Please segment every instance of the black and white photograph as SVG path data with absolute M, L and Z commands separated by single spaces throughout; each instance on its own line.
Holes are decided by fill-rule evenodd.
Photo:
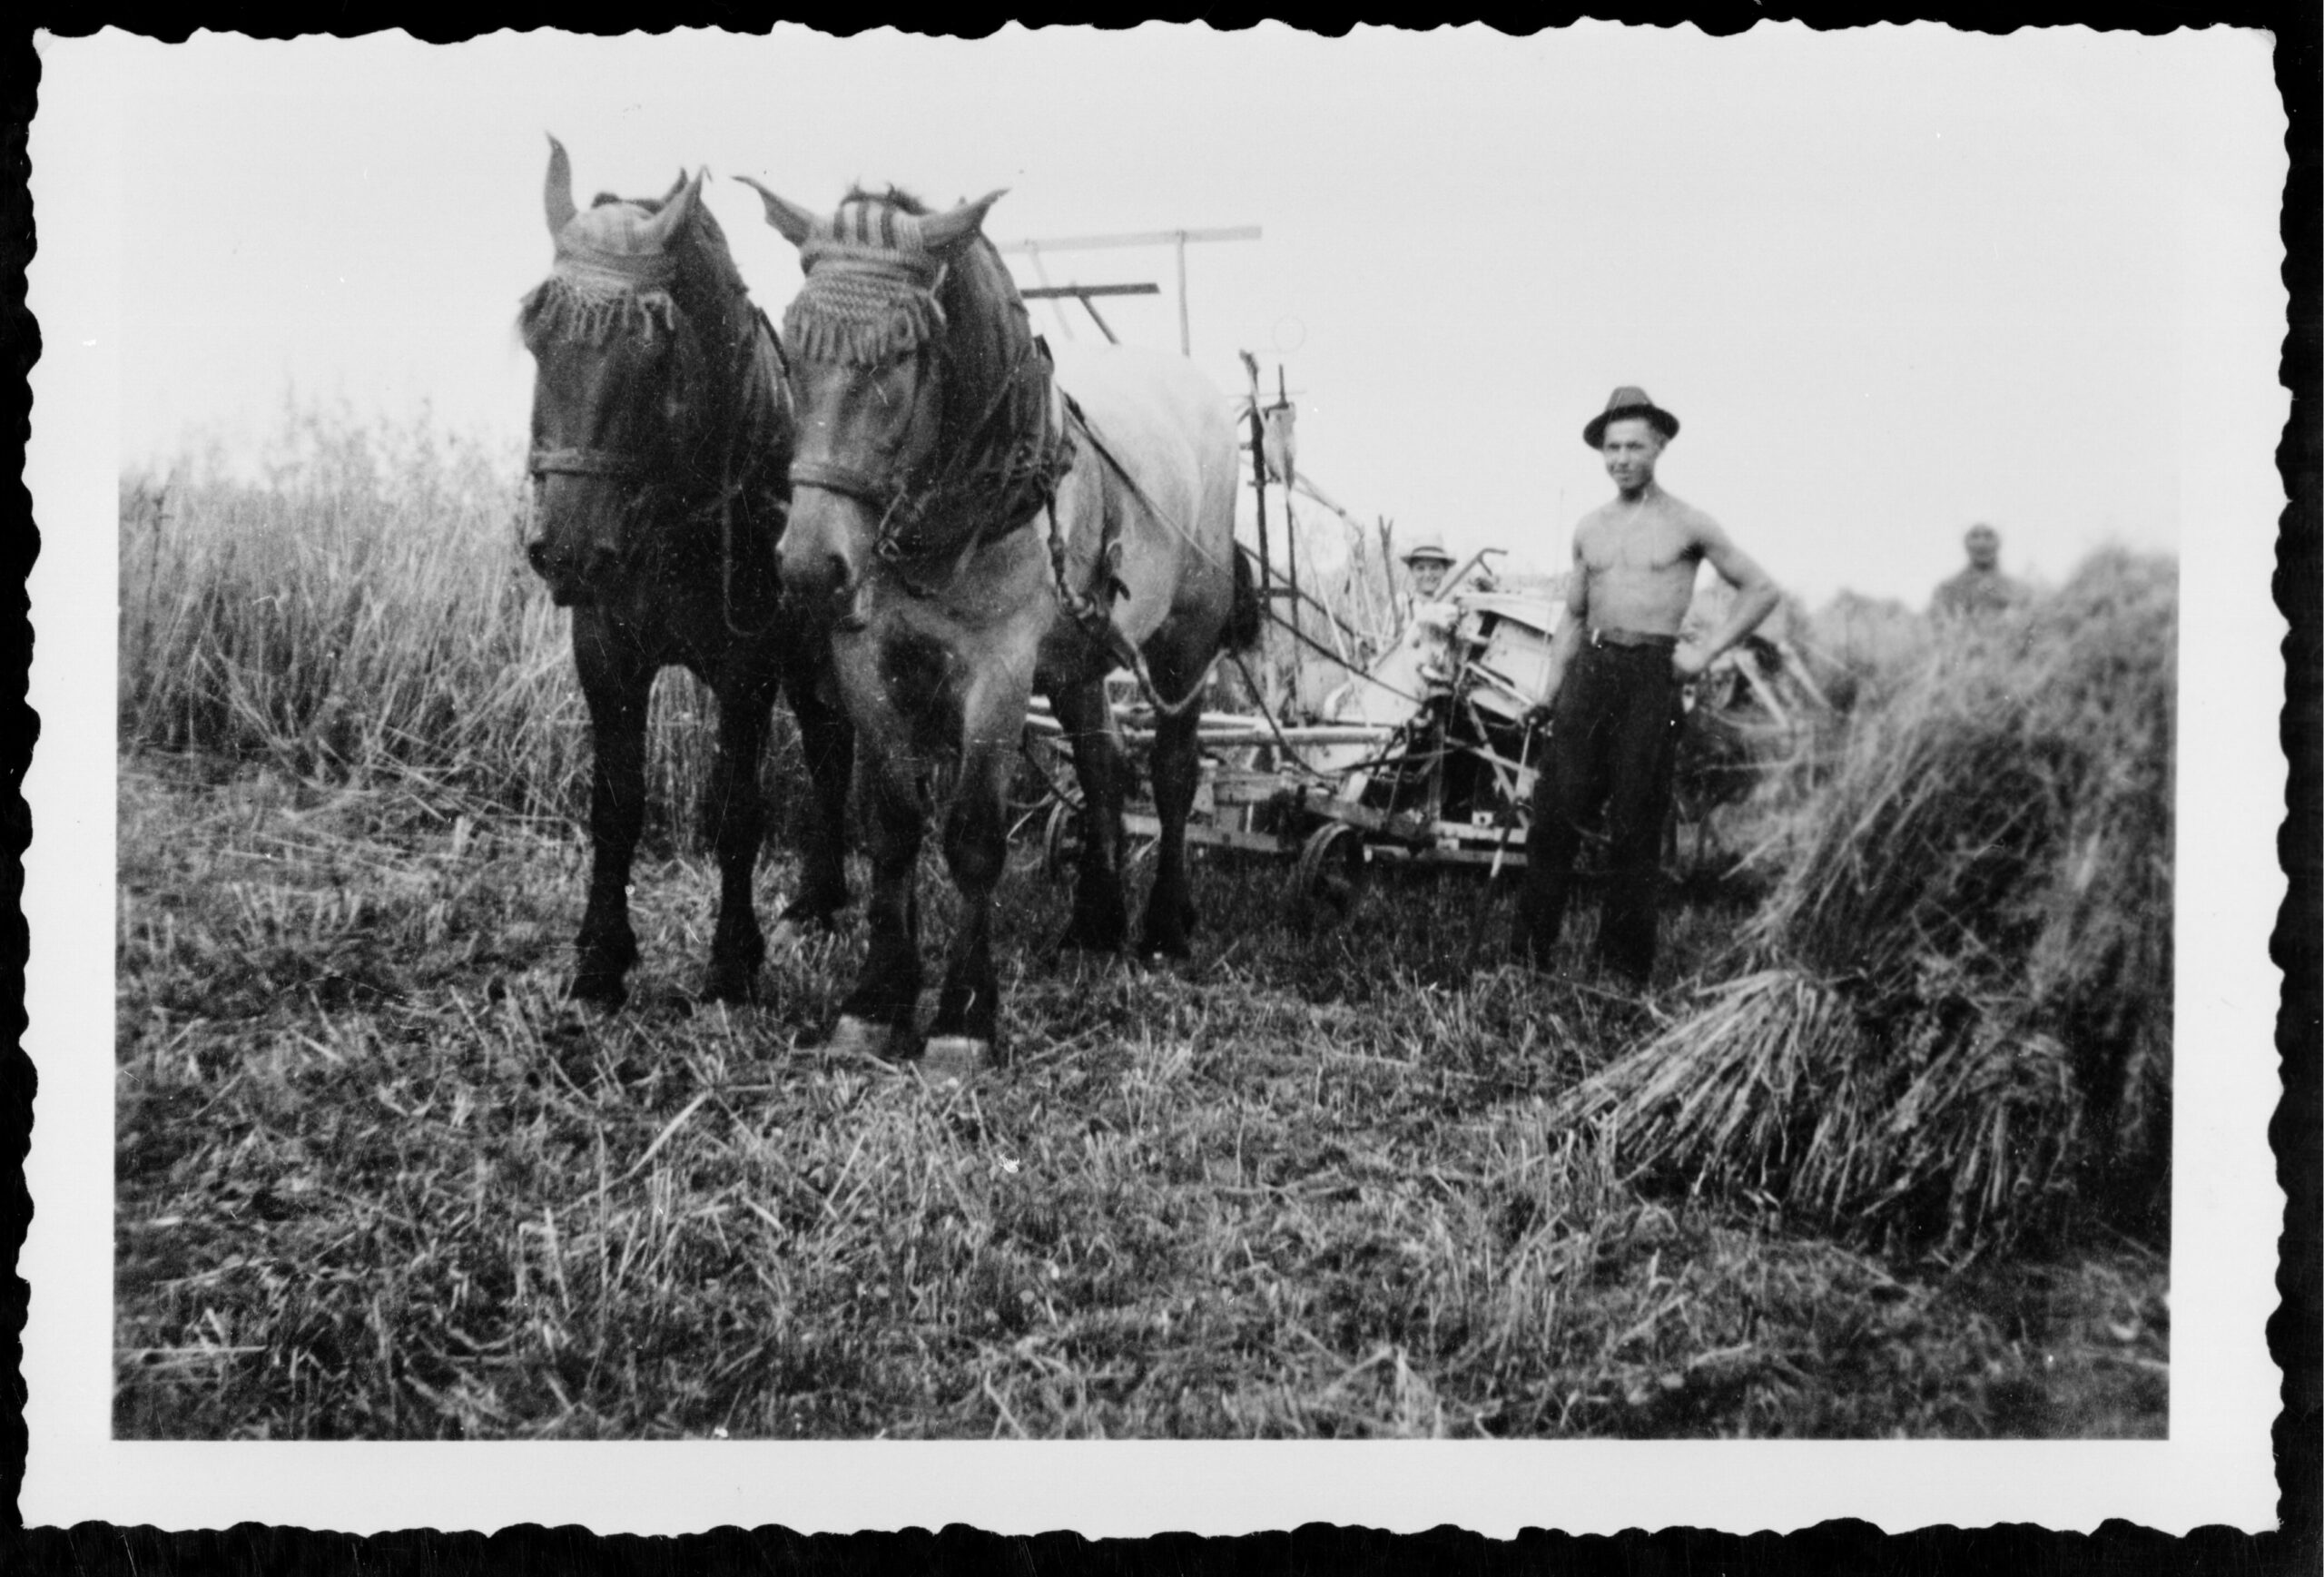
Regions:
M 1875 1524 L 2273 1524 L 2275 965 L 2283 623 L 2275 607 L 2285 115 L 2261 32 L 1760 25 L 1735 36 L 1590 23 L 1546 32 L 1140 28 L 474 39 L 44 36 L 34 164 L 34 707 L 26 1050 L 41 1078 L 29 1178 L 26 1522 L 398 1527 L 1182 1529 Z

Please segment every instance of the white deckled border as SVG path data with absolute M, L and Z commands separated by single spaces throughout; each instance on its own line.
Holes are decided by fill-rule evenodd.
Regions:
M 2266 37 L 2213 30 L 2155 42 L 2182 54 L 2187 124 L 2205 116 L 2241 157 L 2181 172 L 2182 264 L 2183 514 L 2175 1227 L 2171 1440 L 2160 1443 L 771 1444 L 174 1444 L 111 1441 L 112 914 L 118 285 L 133 150 L 121 146 L 115 34 L 41 44 L 45 73 L 31 145 L 40 246 L 30 284 L 44 338 L 28 477 L 44 543 L 31 586 L 37 645 L 31 695 L 44 730 L 28 785 L 36 836 L 26 862 L 28 1049 L 41 1077 L 28 1175 L 37 1210 L 23 1266 L 34 1291 L 26 1363 L 31 1454 L 20 1503 L 27 1523 L 222 1527 L 244 1520 L 350 1530 L 582 1523 L 604 1531 L 669 1532 L 775 1523 L 803 1532 L 968 1523 L 1006 1532 L 1232 1533 L 1319 1521 L 1413 1531 L 1450 1522 L 1502 1536 L 1531 1524 L 1593 1533 L 1670 1524 L 1783 1531 L 1844 1515 L 1891 1528 L 2007 1521 L 2085 1530 L 2112 1516 L 2176 1533 L 2203 1523 L 2271 1526 L 2277 1493 L 2269 1444 L 2279 1379 L 2263 1345 L 2282 1205 L 2264 1131 L 2278 1096 L 2272 1036 L 2280 981 L 2265 950 L 2282 888 L 2273 853 L 2286 777 L 2277 742 L 2282 625 L 2268 597 L 2281 490 L 2271 460 L 2289 400 L 2273 380 L 2285 319 L 2276 218 L 2285 167 Z

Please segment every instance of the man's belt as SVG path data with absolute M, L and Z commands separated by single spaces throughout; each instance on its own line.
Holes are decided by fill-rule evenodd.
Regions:
M 1658 648 L 1666 651 L 1674 651 L 1679 642 L 1679 636 L 1672 635 L 1611 629 L 1593 629 L 1590 634 L 1590 645 L 1594 647 Z

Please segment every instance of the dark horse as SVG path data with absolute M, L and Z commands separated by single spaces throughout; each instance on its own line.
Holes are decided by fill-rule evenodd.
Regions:
M 556 265 L 522 305 L 520 332 L 537 361 L 529 465 L 536 489 L 530 560 L 560 606 L 570 606 L 576 664 L 592 718 L 595 750 L 590 820 L 595 855 L 572 994 L 618 1004 L 637 951 L 625 893 L 644 814 L 645 726 L 651 682 L 662 667 L 683 664 L 717 695 L 720 749 L 708 799 L 722 887 L 706 989 L 720 1000 L 752 998 L 765 951 L 751 887 L 765 825 L 758 773 L 778 686 L 793 705 L 815 793 L 803 889 L 784 917 L 824 921 L 847 902 L 841 844 L 852 753 L 851 730 L 832 703 L 816 698 L 817 649 L 781 600 L 775 551 L 784 521 L 793 429 L 777 342 L 737 274 L 721 229 L 700 199 L 701 175 L 684 179 L 660 202 L 600 198 L 576 212 L 566 153 L 554 139 L 544 195 Z
M 873 877 L 868 954 L 832 1038 L 844 1048 L 910 1055 L 920 972 L 913 872 L 925 820 L 940 807 L 944 853 L 963 903 L 926 1050 L 931 1069 L 973 1069 L 991 1052 L 998 1027 L 998 981 L 990 952 L 991 900 L 1006 860 L 1004 798 L 1034 688 L 1048 695 L 1072 739 L 1085 802 L 1082 861 L 1068 944 L 1118 952 L 1127 941 L 1122 805 L 1127 767 L 1103 680 L 1116 667 L 1132 668 L 1160 714 L 1150 766 L 1162 831 L 1142 941 L 1146 951 L 1183 956 L 1194 917 L 1184 862 L 1185 823 L 1198 782 L 1196 695 L 1223 644 L 1256 638 L 1259 606 L 1232 535 L 1237 450 L 1225 398 L 1183 360 L 1123 347 L 1052 366 L 1004 265 L 980 227 L 994 196 L 937 216 L 899 193 L 852 193 L 827 221 L 759 188 L 772 225 L 801 248 L 805 280 L 783 322 L 801 432 L 781 573 L 803 606 L 829 620 L 840 692 L 861 739 Z

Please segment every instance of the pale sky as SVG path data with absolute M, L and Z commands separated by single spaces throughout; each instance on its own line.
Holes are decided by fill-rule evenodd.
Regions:
M 1196 28 L 1011 31 L 989 40 L 694 34 L 614 41 L 510 34 L 445 48 L 393 37 L 268 42 L 205 35 L 179 47 L 107 35 L 123 107 L 122 453 L 125 465 L 166 458 L 213 434 L 235 455 L 272 431 L 289 388 L 404 420 L 427 405 L 439 424 L 514 448 L 527 415 L 531 364 L 510 330 L 516 302 L 550 260 L 539 192 L 550 132 L 571 150 L 578 192 L 660 193 L 684 166 L 711 169 L 710 196 L 756 296 L 778 317 L 799 275 L 738 172 L 822 210 L 853 180 L 901 184 L 939 203 L 1008 187 L 987 228 L 996 240 L 1258 224 L 1265 238 L 1188 249 L 1193 355 L 1229 394 L 1242 388 L 1238 348 L 1284 364 L 1299 406 L 1302 467 L 1354 512 L 1561 565 L 1574 519 L 1611 490 L 1579 431 L 1617 383 L 1640 383 L 1685 424 L 1662 462 L 1665 486 L 1713 515 L 1784 584 L 1817 603 L 1842 586 L 1923 603 L 1976 519 L 2003 532 L 2004 567 L 2055 579 L 2102 540 L 2176 551 L 2189 361 L 2182 337 L 2214 239 L 2273 230 L 2282 122 L 2260 34 L 1963 35 L 1928 25 L 1827 34 L 1769 25 L 1737 38 L 1590 24 L 1521 40 L 1474 28 L 1314 38 L 1274 25 L 1232 35 Z M 1049 255 L 1053 282 L 1159 282 L 1161 296 L 1104 305 L 1124 339 L 1176 346 L 1171 253 L 1162 249 Z

